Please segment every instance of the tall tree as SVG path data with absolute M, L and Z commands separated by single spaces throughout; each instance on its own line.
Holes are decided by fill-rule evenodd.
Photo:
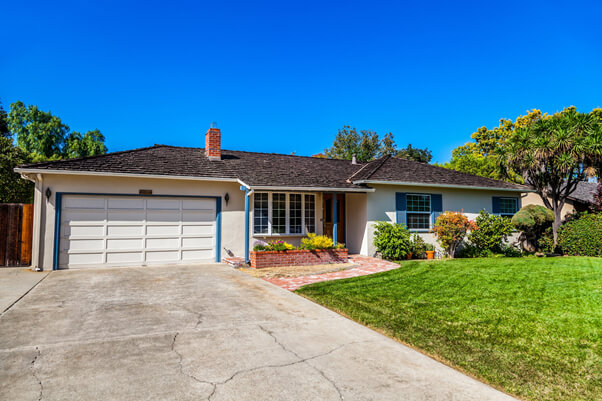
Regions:
M 397 157 L 420 162 L 425 163 L 429 163 L 432 159 L 432 152 L 427 148 L 423 149 L 419 148 L 415 148 L 410 144 L 405 148 L 401 149 L 394 155 Z
M 4 109 L 2 105 L 2 102 L 0 100 L 0 137 L 7 138 L 11 136 L 8 126 L 8 115 L 6 111 Z
M 533 185 L 546 207 L 554 212 L 553 235 L 554 243 L 556 247 L 558 230 L 561 224 L 561 212 L 566 200 L 575 190 L 578 183 L 586 178 L 589 172 L 602 162 L 602 123 L 592 114 L 578 113 L 574 106 L 546 118 L 542 118 L 531 124 L 520 127 L 507 138 L 503 147 L 498 148 L 497 153 L 500 168 L 509 176 L 515 174 L 519 175 L 529 184 Z
M 351 160 L 354 154 L 359 162 L 366 162 L 387 155 L 423 162 L 429 162 L 432 158 L 431 151 L 427 149 L 413 148 L 411 144 L 401 150 L 396 147 L 394 136 L 391 132 L 387 133 L 381 140 L 376 132 L 369 130 L 363 130 L 358 133 L 356 129 L 349 126 L 345 126 L 341 129 L 339 129 L 332 146 L 324 151 L 325 155 L 331 158 Z
M 18 165 L 30 162 L 31 158 L 26 152 L 19 148 L 14 146 L 11 138 L 0 136 L 0 203 L 31 203 L 33 199 L 33 183 L 20 177 L 20 175 L 12 170 Z
M 495 154 L 497 150 L 503 146 L 508 137 L 512 135 L 516 129 L 531 125 L 541 119 L 547 117 L 539 110 L 535 109 L 527 112 L 527 116 L 519 116 L 514 122 L 509 119 L 501 119 L 498 126 L 492 129 L 485 127 L 480 127 L 476 132 L 471 135 L 472 141 L 456 148 L 452 152 L 452 159 L 441 166 L 468 173 L 495 179 L 509 179 L 516 182 L 522 182 L 522 177 L 516 175 L 506 176 L 504 171 L 502 170 L 497 162 Z
M 62 158 L 81 157 L 107 153 L 107 149 L 104 143 L 105 137 L 97 130 L 89 131 L 83 135 L 78 132 L 70 132 L 69 126 L 63 123 L 61 119 L 50 112 L 43 111 L 33 104 L 28 106 L 20 101 L 11 104 L 7 119 L 8 123 L 9 135 L 16 137 L 17 146 L 32 156 L 33 161 L 53 160 Z

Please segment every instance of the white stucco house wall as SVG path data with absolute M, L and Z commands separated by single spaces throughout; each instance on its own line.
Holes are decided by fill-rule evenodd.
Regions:
M 220 129 L 210 128 L 205 135 L 205 148 L 187 148 L 162 145 L 84 158 L 24 165 L 16 169 L 23 177 L 35 183 L 32 267 L 45 269 L 86 268 L 113 266 L 218 262 L 229 256 L 247 258 L 255 240 L 283 239 L 296 245 L 309 232 L 328 235 L 347 246 L 352 254 L 374 255 L 372 224 L 378 221 L 398 222 L 419 233 L 429 242 L 435 242 L 430 232 L 435 218 L 443 211 L 459 211 L 474 219 L 480 210 L 511 215 L 519 209 L 528 187 L 458 172 L 430 165 L 387 156 L 368 163 L 299 156 L 222 150 Z

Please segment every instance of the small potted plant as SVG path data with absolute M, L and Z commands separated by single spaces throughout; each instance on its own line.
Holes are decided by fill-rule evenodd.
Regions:
M 424 240 L 417 234 L 413 234 L 411 242 L 411 251 L 414 258 L 424 258 L 426 249 L 425 248 L 426 244 Z
M 435 246 L 432 244 L 425 244 L 425 251 L 427 258 L 427 259 L 431 260 L 434 259 L 435 250 Z

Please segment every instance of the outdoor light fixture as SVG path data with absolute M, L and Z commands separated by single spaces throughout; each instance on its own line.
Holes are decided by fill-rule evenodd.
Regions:
M 52 193 L 51 189 L 49 188 L 47 188 L 45 192 L 45 194 L 48 200 L 51 197 Z
M 226 203 L 227 206 L 230 198 L 228 193 L 226 193 L 224 199 Z

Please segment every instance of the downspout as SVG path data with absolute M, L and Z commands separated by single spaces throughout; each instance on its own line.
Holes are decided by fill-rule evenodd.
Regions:
M 247 264 L 250 262 L 249 242 L 250 236 L 250 226 L 249 222 L 250 218 L 250 198 L 254 191 L 249 186 L 242 184 L 240 190 L 245 192 L 245 253 L 244 257 Z
M 332 205 L 333 211 L 333 242 L 335 246 L 338 244 L 338 226 L 337 228 L 338 219 L 337 212 L 338 214 L 337 199 L 337 193 L 334 193 L 333 200 L 333 207 Z

